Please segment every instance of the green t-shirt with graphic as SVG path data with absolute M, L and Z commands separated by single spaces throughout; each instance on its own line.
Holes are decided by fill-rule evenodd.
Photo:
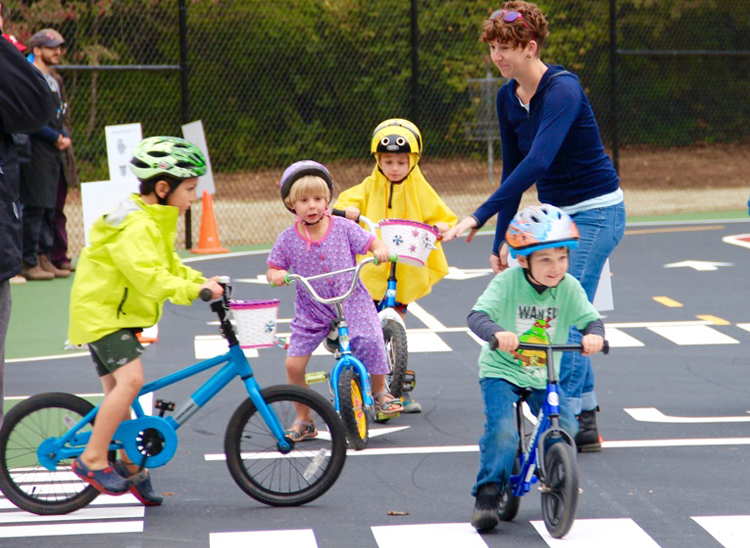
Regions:
M 563 344 L 567 341 L 570 326 L 574 326 L 580 329 L 601 317 L 588 299 L 578 280 L 567 274 L 557 287 L 545 289 L 540 295 L 526 279 L 522 267 L 512 267 L 495 276 L 472 309 L 484 312 L 498 325 L 507 331 L 515 332 L 521 342 Z M 489 345 L 485 342 L 479 358 L 479 377 L 502 378 L 518 386 L 544 389 L 547 378 L 544 353 L 526 350 L 514 352 L 489 351 Z M 561 352 L 556 352 L 554 358 L 558 376 Z

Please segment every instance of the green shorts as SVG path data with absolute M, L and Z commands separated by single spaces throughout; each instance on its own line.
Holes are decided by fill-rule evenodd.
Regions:
M 91 355 L 96 367 L 97 374 L 102 377 L 111 373 L 120 367 L 140 357 L 144 350 L 136 334 L 142 330 L 138 329 L 126 328 L 109 334 L 96 341 L 92 342 L 88 344 Z

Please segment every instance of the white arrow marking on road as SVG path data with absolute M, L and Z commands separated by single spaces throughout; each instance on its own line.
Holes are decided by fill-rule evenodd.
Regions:
M 750 422 L 750 416 L 703 417 L 679 417 L 666 415 L 654 407 L 647 407 L 643 408 L 625 408 L 624 410 L 633 418 L 638 421 L 643 422 L 671 423 L 682 424 L 730 423 L 745 422 Z
M 667 264 L 664 265 L 665 268 L 679 268 L 681 267 L 692 268 L 698 271 L 717 271 L 719 266 L 734 266 L 734 263 L 730 263 L 707 261 L 687 260 L 679 262 Z
M 484 269 L 465 269 L 449 266 L 449 272 L 444 279 L 451 280 L 465 280 L 485 276 L 492 273 L 492 270 L 488 268 Z
M 265 274 L 260 274 L 253 278 L 238 278 L 234 279 L 234 282 L 254 284 L 269 285 Z

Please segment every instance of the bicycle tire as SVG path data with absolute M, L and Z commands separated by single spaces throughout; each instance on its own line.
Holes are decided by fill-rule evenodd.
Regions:
M 361 450 L 366 448 L 369 442 L 369 418 L 364 402 L 362 384 L 358 374 L 352 368 L 344 368 L 339 378 L 338 388 L 339 402 L 339 413 L 343 422 L 350 445 L 356 450 Z
M 287 455 L 280 455 L 276 439 L 252 401 L 248 397 L 235 411 L 227 427 L 225 438 L 225 450 L 228 468 L 232 478 L 244 492 L 259 502 L 272 506 L 298 506 L 316 499 L 329 490 L 336 481 L 344 466 L 346 454 L 346 436 L 343 425 L 331 404 L 319 394 L 309 389 L 291 385 L 279 385 L 262 389 L 261 394 L 268 406 L 272 408 L 282 425 L 291 426 L 296 417 L 296 404 L 310 408 L 318 433 L 317 437 L 294 443 L 292 452 Z
M 0 489 L 11 502 L 23 510 L 40 515 L 53 515 L 66 514 L 85 507 L 99 495 L 99 491 L 89 484 L 80 480 L 69 470 L 71 459 L 59 460 L 56 471 L 50 471 L 38 461 L 37 450 L 42 441 L 52 437 L 59 437 L 67 431 L 94 407 L 91 403 L 75 395 L 63 393 L 44 393 L 32 397 L 16 405 L 5 416 L 0 434 Z
M 541 496 L 542 512 L 545 525 L 550 535 L 554 538 L 561 538 L 569 532 L 575 519 L 577 510 L 579 490 L 579 478 L 575 452 L 571 446 L 563 442 L 559 442 L 551 445 L 546 452 L 545 461 L 545 474 Z
M 521 497 L 512 495 L 513 489 L 512 485 L 508 484 L 503 493 L 502 493 L 498 502 L 498 515 L 500 520 L 505 521 L 512 521 L 516 516 L 520 507 Z M 512 470 L 512 475 L 516 475 L 520 473 L 520 460 L 517 455 Z
M 392 320 L 388 320 L 383 327 L 383 334 L 386 346 L 386 354 L 389 371 L 386 377 L 387 386 L 391 394 L 396 398 L 400 398 L 404 392 L 403 388 L 408 364 L 408 345 L 406 332 L 404 327 L 396 321 Z

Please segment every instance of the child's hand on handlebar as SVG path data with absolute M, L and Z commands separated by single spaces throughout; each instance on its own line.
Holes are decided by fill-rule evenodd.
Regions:
M 583 349 L 582 355 L 588 355 L 596 353 L 601 351 L 604 344 L 604 340 L 601 336 L 593 334 L 584 335 L 581 342 Z
M 352 206 L 348 206 L 343 208 L 343 209 L 346 214 L 346 218 L 353 221 L 358 221 L 361 214 L 360 210 L 357 208 Z
M 378 263 L 384 263 L 389 262 L 390 258 L 390 253 L 387 247 L 384 244 L 383 248 L 378 248 L 373 251 L 373 256 L 377 259 Z
M 285 270 L 274 270 L 270 277 L 269 281 L 270 281 L 272 285 L 279 287 L 287 285 L 286 277 L 289 273 Z
M 224 294 L 224 289 L 219 283 L 219 277 L 215 276 L 206 280 L 206 282 L 201 285 L 201 289 L 208 289 L 211 293 L 211 299 L 214 300 L 219 298 Z
M 505 351 L 509 352 L 517 349 L 519 345 L 519 340 L 516 334 L 512 332 L 508 331 L 498 331 L 494 335 L 498 343 L 498 347 L 497 350 L 501 351 Z

